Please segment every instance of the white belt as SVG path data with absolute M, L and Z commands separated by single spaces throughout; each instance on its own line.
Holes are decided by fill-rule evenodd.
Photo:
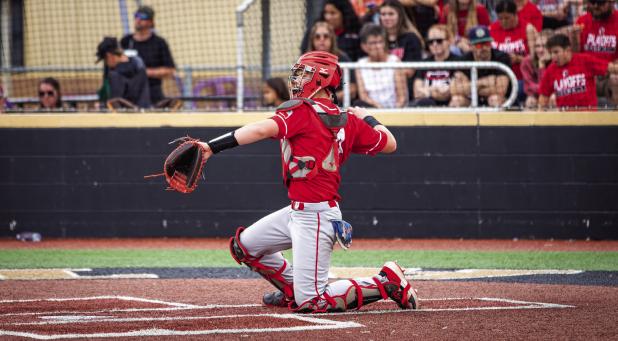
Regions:
M 321 211 L 329 209 L 334 207 L 338 207 L 338 203 L 334 200 L 325 201 L 321 202 L 313 203 L 308 203 L 295 201 L 291 200 L 291 208 L 294 210 L 317 211 Z

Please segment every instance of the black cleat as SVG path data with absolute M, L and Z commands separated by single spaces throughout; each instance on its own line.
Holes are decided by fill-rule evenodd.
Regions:
M 290 302 L 294 301 L 286 297 L 284 293 L 280 291 L 274 291 L 276 292 L 268 293 L 264 294 L 264 295 L 262 300 L 264 305 L 271 307 L 288 307 Z

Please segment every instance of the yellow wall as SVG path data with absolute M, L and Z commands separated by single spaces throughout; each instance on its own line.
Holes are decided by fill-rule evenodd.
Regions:
M 105 35 L 121 37 L 123 32 L 118 0 L 25 0 L 25 61 L 27 66 L 92 66 L 95 60 L 94 54 L 98 43 Z M 236 66 L 236 32 L 235 9 L 243 0 L 180 0 L 176 1 L 162 0 L 143 1 L 155 9 L 155 22 L 157 31 L 168 41 L 177 65 Z M 297 58 L 304 28 L 305 13 L 304 0 L 271 0 L 272 50 L 272 65 L 290 65 Z M 247 49 L 248 53 L 245 61 L 250 64 L 259 64 L 261 60 L 261 18 L 260 1 L 257 0 L 250 8 L 245 19 Z M 127 0 L 130 28 L 133 29 L 133 14 L 136 9 L 136 1 Z

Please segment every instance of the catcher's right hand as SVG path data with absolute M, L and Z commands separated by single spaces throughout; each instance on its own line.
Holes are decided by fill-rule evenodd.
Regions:
M 169 143 L 183 142 L 172 151 L 166 159 L 164 165 L 164 175 L 169 186 L 168 190 L 174 190 L 183 193 L 190 193 L 194 191 L 197 186 L 198 181 L 202 174 L 203 168 L 205 163 L 212 153 L 201 143 L 199 139 L 195 139 L 187 136 L 175 140 Z

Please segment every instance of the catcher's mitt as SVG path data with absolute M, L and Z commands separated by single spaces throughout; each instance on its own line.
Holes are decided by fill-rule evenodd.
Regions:
M 169 143 L 183 142 L 173 150 L 166 159 L 164 165 L 163 173 L 153 176 L 164 175 L 169 186 L 167 190 L 174 190 L 183 193 L 190 193 L 194 191 L 197 186 L 198 181 L 202 174 L 203 168 L 206 161 L 204 147 L 200 144 L 200 140 L 186 136 L 175 140 Z

